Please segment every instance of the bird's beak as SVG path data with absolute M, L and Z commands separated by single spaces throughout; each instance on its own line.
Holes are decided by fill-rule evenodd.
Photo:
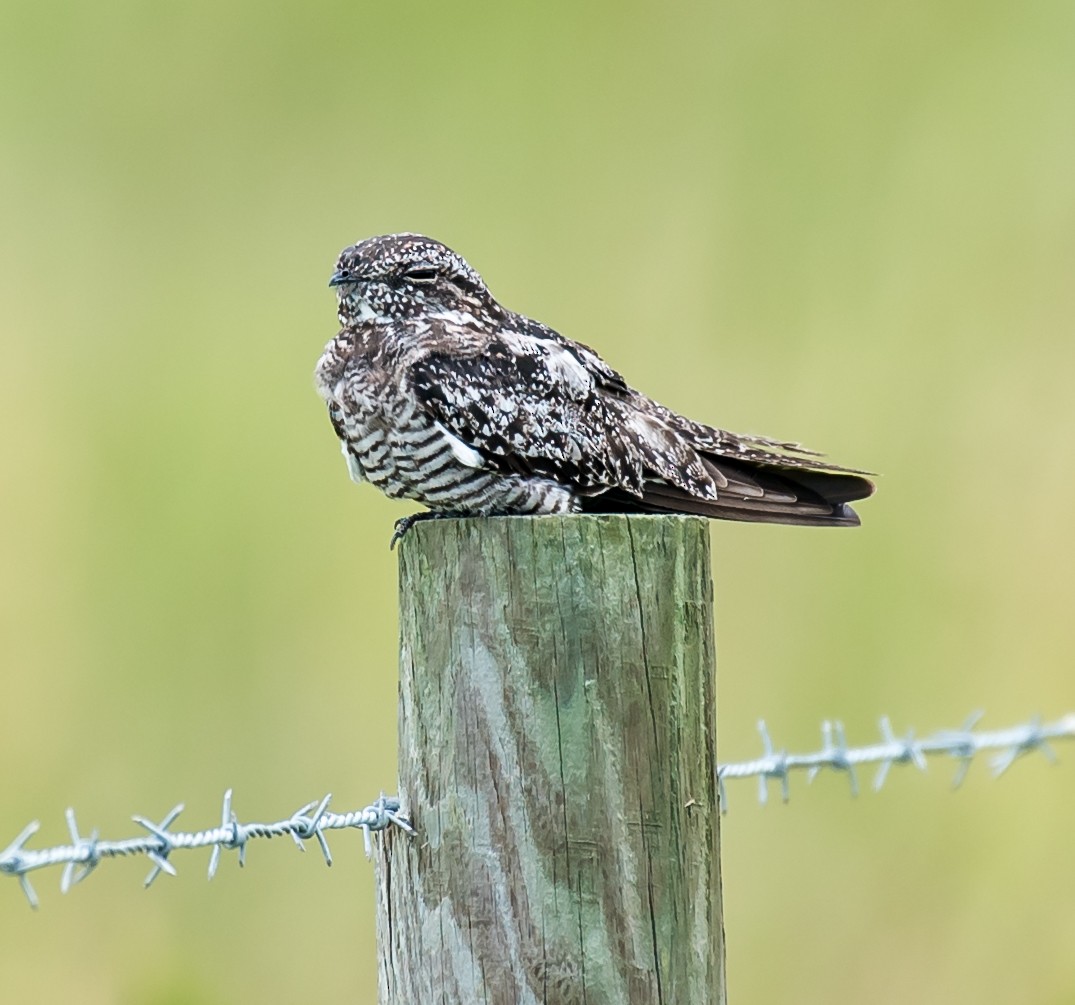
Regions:
M 351 281 L 351 276 L 340 271 L 335 271 L 329 281 L 329 287 L 334 287 L 339 286 Z

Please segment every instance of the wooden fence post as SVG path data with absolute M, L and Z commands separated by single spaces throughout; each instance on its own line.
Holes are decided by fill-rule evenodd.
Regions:
M 608 515 L 443 520 L 416 524 L 400 545 L 400 625 L 399 792 L 418 837 L 388 832 L 378 854 L 378 939 L 381 1005 L 569 1005 L 716 1005 L 724 1002 L 724 949 L 721 908 L 714 688 L 714 646 L 708 524 L 701 518 Z

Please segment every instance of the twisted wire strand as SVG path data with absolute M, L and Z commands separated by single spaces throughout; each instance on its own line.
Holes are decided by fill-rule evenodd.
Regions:
M 371 832 L 397 827 L 410 835 L 414 833 L 396 798 L 383 796 L 363 809 L 340 814 L 328 811 L 331 793 L 318 801 L 305 804 L 287 818 L 271 823 L 241 823 L 232 809 L 232 789 L 224 794 L 220 824 L 214 828 L 191 832 L 170 829 L 184 807 L 178 803 L 159 823 L 137 814 L 132 819 L 148 833 L 142 836 L 118 840 L 102 840 L 95 829 L 88 837 L 80 834 L 73 809 L 65 811 L 71 843 L 44 849 L 30 849 L 25 846 L 39 828 L 39 821 L 32 821 L 0 855 L 0 873 L 16 877 L 32 908 L 40 904 L 27 875 L 34 870 L 62 864 L 61 891 L 65 893 L 87 877 L 103 859 L 142 854 L 153 863 L 144 885 L 149 887 L 163 871 L 176 876 L 176 868 L 169 859 L 173 851 L 212 847 L 207 875 L 211 880 L 218 869 L 223 849 L 237 850 L 240 867 L 245 864 L 247 845 L 251 839 L 290 836 L 303 852 L 306 840 L 315 840 L 328 866 L 333 864 L 325 831 L 361 828 L 367 856 L 372 855 Z
M 802 769 L 810 782 L 824 769 L 847 774 L 851 795 L 857 796 L 859 789 L 856 767 L 865 764 L 879 765 L 871 786 L 876 791 L 882 787 L 894 765 L 912 764 L 924 772 L 929 757 L 948 756 L 959 761 L 952 787 L 957 788 L 964 780 L 974 758 L 983 751 L 996 751 L 989 763 L 995 777 L 1003 774 L 1018 758 L 1038 750 L 1053 764 L 1058 760 L 1048 741 L 1075 738 L 1075 713 L 1046 724 L 1038 717 L 1026 723 L 991 731 L 980 731 L 975 728 L 984 713 L 975 711 L 958 729 L 942 730 L 918 739 L 911 730 L 900 737 L 895 734 L 887 715 L 880 720 L 881 742 L 857 747 L 848 746 L 843 724 L 838 721 L 823 721 L 821 750 L 797 754 L 775 749 L 764 720 L 758 722 L 764 754 L 753 760 L 723 764 L 718 769 L 722 813 L 727 811 L 725 780 L 752 777 L 758 778 L 758 801 L 764 805 L 768 799 L 768 781 L 779 781 L 783 801 L 790 799 L 790 775 Z

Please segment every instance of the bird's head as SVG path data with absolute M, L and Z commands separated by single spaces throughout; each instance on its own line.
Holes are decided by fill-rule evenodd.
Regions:
M 421 315 L 451 312 L 468 313 L 478 317 L 498 312 L 499 308 L 478 273 L 460 256 L 438 241 L 416 234 L 403 233 L 371 237 L 341 251 L 329 284 L 336 289 L 340 322 L 345 325 L 360 321 L 405 319 Z

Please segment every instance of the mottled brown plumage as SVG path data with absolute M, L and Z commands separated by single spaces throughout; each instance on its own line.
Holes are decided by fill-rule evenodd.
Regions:
M 596 511 L 680 512 L 726 519 L 813 525 L 855 526 L 859 519 L 848 504 L 874 491 L 863 472 L 831 465 L 797 444 L 731 433 L 684 418 L 634 390 L 592 350 L 531 319 L 502 308 L 470 265 L 441 243 L 419 235 L 399 234 L 371 238 L 342 251 L 330 284 L 337 290 L 341 329 L 320 358 L 315 376 L 355 481 L 369 480 L 391 496 L 414 499 L 441 513 L 478 515 Z

